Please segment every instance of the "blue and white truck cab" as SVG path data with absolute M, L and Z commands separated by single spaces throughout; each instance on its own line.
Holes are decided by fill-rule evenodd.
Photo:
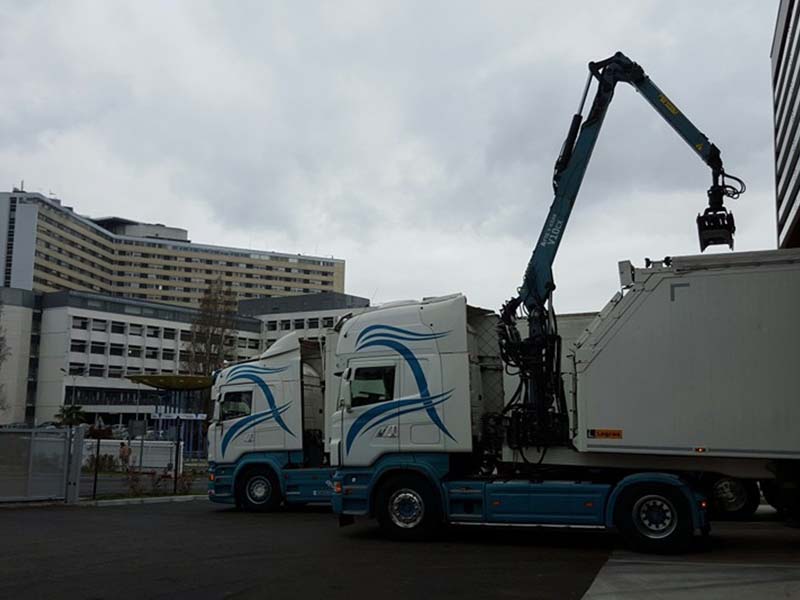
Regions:
M 396 538 L 421 538 L 441 524 L 506 525 L 619 529 L 639 547 L 650 549 L 684 545 L 694 533 L 708 531 L 704 498 L 685 480 L 671 472 L 625 468 L 590 468 L 572 465 L 532 464 L 523 457 L 506 461 L 502 453 L 509 450 L 499 435 L 506 398 L 503 389 L 504 373 L 495 331 L 498 317 L 490 311 L 469 307 L 461 294 L 417 302 L 396 303 L 367 311 L 344 322 L 339 332 L 335 369 L 342 374 L 338 404 L 331 423 L 331 463 L 335 466 L 333 508 L 345 525 L 358 516 L 375 516 L 383 529 Z
M 282 338 L 255 360 L 234 364 L 215 373 L 213 387 L 214 411 L 208 434 L 209 474 L 208 495 L 213 502 L 232 503 L 246 510 L 261 511 L 273 510 L 282 504 L 301 504 L 330 501 L 332 472 L 328 456 L 327 421 L 331 415 L 338 388 L 338 379 L 326 365 L 326 347 L 333 351 L 335 332 L 330 332 L 328 337 L 316 342 L 303 341 L 295 332 Z M 326 411 L 326 398 L 330 398 L 331 405 Z

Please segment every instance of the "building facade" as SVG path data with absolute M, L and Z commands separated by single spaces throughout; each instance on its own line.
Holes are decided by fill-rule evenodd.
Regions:
M 41 294 L 9 288 L 0 288 L 3 302 L 3 322 L 9 354 L 0 371 L 3 399 L 0 409 L 0 424 L 51 421 L 63 404 L 81 405 L 91 420 L 99 416 L 106 424 L 125 423 L 138 416 L 144 418 L 156 411 L 163 401 L 156 390 L 133 382 L 128 377 L 145 374 L 188 374 L 185 356 L 191 341 L 191 325 L 199 313 L 194 309 L 85 292 L 65 291 Z M 229 360 L 246 360 L 258 355 L 263 349 L 261 338 L 262 322 L 252 317 L 236 317 L 236 330 L 231 332 Z
M 326 293 L 277 298 L 267 298 L 239 301 L 239 311 L 241 315 L 254 317 L 262 321 L 262 339 L 265 349 L 290 332 L 298 332 L 302 338 L 315 342 L 327 329 L 332 328 L 340 317 L 350 313 L 357 313 L 370 306 L 369 299 L 335 292 Z
M 776 202 L 778 247 L 783 248 L 800 247 L 800 30 L 800 0 L 781 0 L 778 11 L 778 15 L 771 52 L 774 118 Z
M 0 368 L 0 424 L 21 423 L 26 420 L 26 404 L 33 404 L 35 397 L 35 381 L 39 341 L 38 332 L 39 323 L 37 318 L 40 313 L 37 308 L 37 299 L 34 293 L 28 290 L 0 288 L 0 299 L 2 310 L 0 321 L 4 335 L 6 356 Z
M 65 290 L 84 291 L 184 306 L 196 306 L 210 283 L 219 278 L 241 299 L 344 291 L 345 262 L 340 259 L 258 251 L 192 243 L 185 229 L 157 224 L 140 223 L 116 217 L 92 219 L 79 215 L 59 201 L 39 194 L 16 190 L 0 193 L 0 263 L 4 268 L 2 286 L 42 292 Z
M 0 369 L 0 425 L 12 423 L 41 423 L 52 421 L 62 405 L 80 405 L 92 423 L 97 417 L 107 425 L 126 424 L 133 420 L 153 421 L 152 415 L 163 411 L 169 399 L 154 389 L 129 379 L 141 375 L 190 375 L 187 364 L 192 335 L 191 326 L 200 313 L 197 309 L 88 292 L 68 291 L 41 293 L 5 287 L 0 289 L 0 300 L 3 304 L 2 320 L 9 355 Z M 369 306 L 368 299 L 333 292 L 295 296 L 242 300 L 229 341 L 228 361 L 242 361 L 254 359 L 283 335 L 295 331 L 308 340 L 316 340 L 343 315 L 358 312 Z

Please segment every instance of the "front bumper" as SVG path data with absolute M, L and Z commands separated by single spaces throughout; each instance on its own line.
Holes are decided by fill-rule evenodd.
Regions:
M 207 491 L 209 500 L 213 502 L 227 504 L 235 504 L 235 499 L 233 484 L 233 477 L 234 469 L 233 465 L 220 465 L 210 462 L 208 472 L 208 482 Z

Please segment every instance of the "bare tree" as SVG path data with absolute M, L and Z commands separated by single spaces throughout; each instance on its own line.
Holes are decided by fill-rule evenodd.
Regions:
M 184 360 L 184 368 L 193 374 L 210 375 L 213 371 L 222 367 L 225 360 L 232 359 L 232 354 L 235 347 L 235 336 L 234 336 L 237 299 L 230 286 L 224 284 L 221 277 L 210 283 L 200 301 L 199 314 L 191 326 L 192 340 L 183 352 Z

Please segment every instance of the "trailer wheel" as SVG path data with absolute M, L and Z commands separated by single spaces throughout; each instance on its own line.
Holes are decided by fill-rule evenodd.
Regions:
M 379 525 L 391 537 L 401 540 L 421 540 L 431 537 L 441 524 L 441 506 L 438 498 L 428 481 L 421 476 L 405 473 L 390 477 L 376 492 L 375 501 L 375 512 Z
M 246 511 L 257 512 L 264 512 L 273 511 L 279 507 L 281 500 L 280 486 L 276 476 L 271 469 L 261 467 L 248 470 L 237 478 L 235 495 L 237 505 Z
M 674 553 L 686 550 L 691 542 L 693 529 L 690 512 L 685 499 L 679 490 L 671 486 L 662 484 L 634 486 L 622 492 L 615 509 L 615 524 L 625 540 L 634 550 L 658 553 Z
M 724 476 L 716 479 L 712 484 L 708 494 L 711 501 L 711 515 L 713 519 L 726 520 L 747 520 L 753 517 L 760 503 L 760 492 L 756 481 L 745 480 Z

